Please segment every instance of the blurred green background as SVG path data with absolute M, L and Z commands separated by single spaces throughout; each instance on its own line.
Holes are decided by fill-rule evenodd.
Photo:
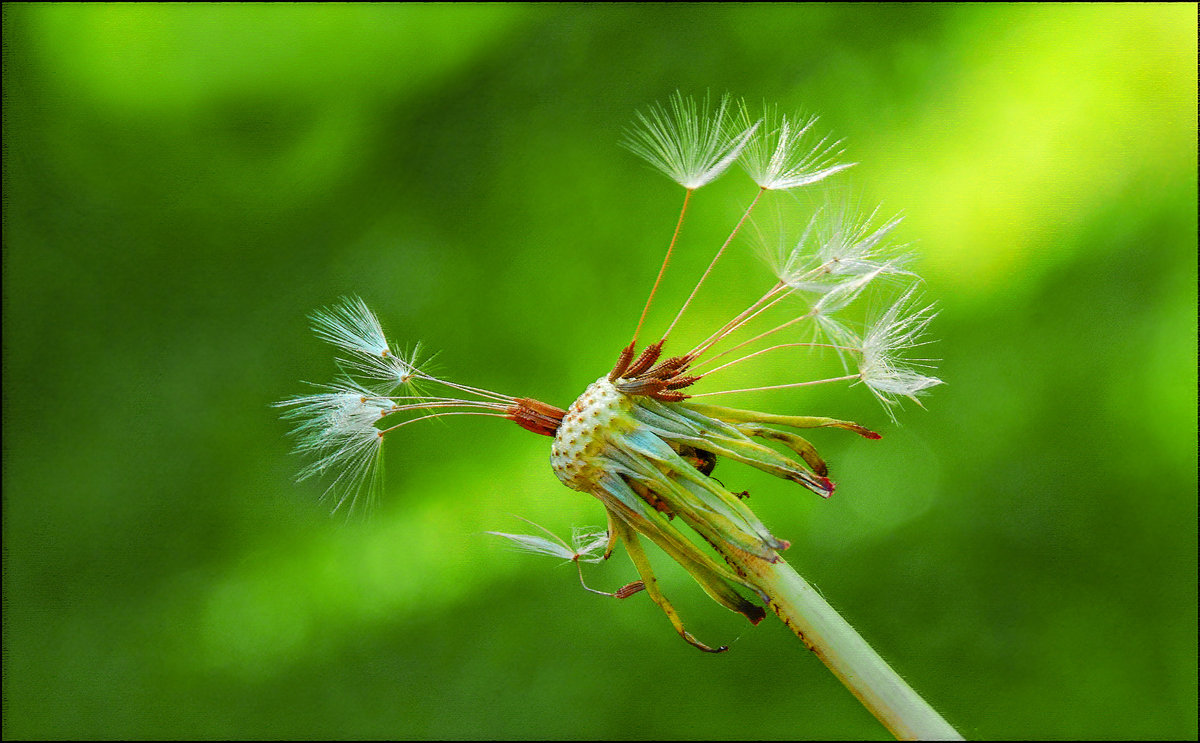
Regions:
M 792 546 L 788 558 L 968 738 L 1195 738 L 1197 734 L 1196 279 L 1196 5 L 979 6 L 4 5 L 3 457 L 4 729 L 5 738 L 873 738 L 887 733 L 777 621 L 752 627 L 707 599 L 686 574 L 659 559 L 665 588 L 696 635 L 733 650 L 709 657 L 683 644 L 649 600 L 610 601 L 579 590 L 572 566 L 514 553 L 484 530 L 527 531 L 514 513 L 558 531 L 604 522 L 597 502 L 561 487 L 547 465 L 549 441 L 498 421 L 460 417 L 406 429 L 386 446 L 387 481 L 373 518 L 330 518 L 318 485 L 291 481 L 299 466 L 271 403 L 334 375 L 330 352 L 308 333 L 306 314 L 350 292 L 364 297 L 399 343 L 426 340 L 449 378 L 564 405 L 608 368 L 633 327 L 674 223 L 682 191 L 615 145 L 635 111 L 674 92 L 725 92 L 818 113 L 859 165 L 841 177 L 862 199 L 899 212 L 940 315 L 933 328 L 944 386 L 894 424 L 863 389 L 766 392 L 727 403 L 856 419 L 885 433 L 882 442 L 815 433 L 841 487 L 830 501 L 729 463 L 717 469 Z M 754 188 L 738 174 L 701 191 L 651 327 L 662 328 Z M 743 245 L 721 269 L 683 334 L 698 337 L 772 280 Z M 635 575 L 623 554 L 590 574 L 593 583 L 614 588 Z

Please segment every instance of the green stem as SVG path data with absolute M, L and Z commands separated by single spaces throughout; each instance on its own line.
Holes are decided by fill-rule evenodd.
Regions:
M 842 682 L 898 740 L 963 740 L 962 736 L 920 697 L 812 587 L 785 562 L 770 563 L 749 555 L 729 555 L 738 568 L 771 598 L 770 606 L 787 626 L 817 655 Z

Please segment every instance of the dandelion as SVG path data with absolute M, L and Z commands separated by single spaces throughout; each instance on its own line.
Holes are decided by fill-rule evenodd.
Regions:
M 490 531 L 524 551 L 574 562 L 585 590 L 624 599 L 644 590 L 683 639 L 702 651 L 720 653 L 729 648 L 702 643 L 688 630 L 656 580 L 643 540 L 647 540 L 682 565 L 713 600 L 757 625 L 770 607 L 894 733 L 901 737 L 956 738 L 956 734 L 787 563 L 780 554 L 790 547 L 746 505 L 747 491 L 734 491 L 711 475 L 722 459 L 741 463 L 794 483 L 826 500 L 836 491 L 829 466 L 807 437 L 810 431 L 833 429 L 877 440 L 881 435 L 855 422 L 829 417 L 755 411 L 700 402 L 703 397 L 831 384 L 864 385 L 892 416 L 900 398 L 916 399 L 941 381 L 916 370 L 930 362 L 905 358 L 909 350 L 919 345 L 936 312 L 919 304 L 911 287 L 865 324 L 856 323 L 855 307 L 891 288 L 917 281 L 904 254 L 890 240 L 899 218 L 877 221 L 877 214 L 827 204 L 801 226 L 799 236 L 776 261 L 774 281 L 764 281 L 760 297 L 687 350 L 666 353 L 671 334 L 765 193 L 809 186 L 850 167 L 836 162 L 841 143 L 810 137 L 816 119 L 779 117 L 773 108 L 756 121 L 741 103 L 739 117 L 731 116 L 728 96 L 714 106 L 675 94 L 667 107 L 650 107 L 626 136 L 625 145 L 685 188 L 684 202 L 665 256 L 628 345 L 621 349 L 611 370 L 592 383 L 566 408 L 447 380 L 430 373 L 416 353 L 400 354 L 362 299 L 349 298 L 312 316 L 317 335 L 337 348 L 344 378 L 312 394 L 279 402 L 296 421 L 297 451 L 314 459 L 300 476 L 330 475 L 337 507 L 354 502 L 377 478 L 383 440 L 409 424 L 453 414 L 503 418 L 551 439 L 550 466 L 564 486 L 596 497 L 606 513 L 606 529 L 577 531 L 569 543 L 533 523 L 546 536 Z M 639 337 L 674 250 L 693 191 L 719 177 L 739 157 L 758 189 L 660 338 L 639 348 Z M 843 360 L 845 374 L 736 389 L 711 387 L 723 370 L 785 349 L 832 350 Z M 582 564 L 604 561 L 622 545 L 639 577 L 614 593 L 591 589 L 584 580 Z M 790 307 L 786 321 L 763 321 Z
M 901 351 L 923 345 L 922 337 L 928 325 L 936 315 L 932 306 L 917 308 L 913 298 L 913 291 L 909 290 L 871 324 L 863 338 L 859 368 L 861 380 L 892 413 L 891 406 L 897 405 L 897 396 L 907 397 L 918 403 L 917 397 L 930 388 L 942 383 L 940 379 L 917 372 L 912 366 L 930 366 L 928 361 L 904 360 L 899 356 Z
M 758 122 L 748 123 L 743 129 L 731 129 L 730 98 L 723 95 L 713 112 L 707 95 L 702 106 L 678 93 L 670 98 L 669 109 L 658 104 L 637 115 L 639 125 L 627 132 L 623 145 L 689 191 L 702 187 L 721 175 L 739 156 L 758 127 Z
M 391 387 L 410 384 L 416 371 L 416 357 L 419 352 L 419 344 L 408 360 L 396 351 L 389 343 L 378 320 L 362 300 L 356 297 L 343 299 L 342 304 L 315 312 L 311 317 L 313 329 L 317 336 L 348 353 L 348 357 L 339 359 L 339 365 L 351 373 L 356 372 L 369 379 L 389 383 Z
M 892 244 L 888 239 L 893 230 L 902 222 L 898 215 L 877 224 L 878 207 L 869 214 L 863 214 L 844 201 L 840 203 L 829 202 L 817 209 L 797 241 L 772 259 L 777 278 L 797 293 L 824 294 L 866 275 L 889 275 L 916 278 L 904 268 L 912 257 L 902 251 L 903 246 Z
M 760 188 L 768 190 L 790 190 L 815 183 L 854 165 L 854 163 L 836 163 L 837 157 L 842 154 L 840 140 L 831 142 L 828 135 L 814 142 L 812 132 L 818 117 L 780 116 L 776 105 L 768 106 L 755 136 L 750 139 L 741 156 L 742 165 L 750 177 Z M 744 123 L 749 123 L 752 117 L 747 106 L 742 102 L 740 115 Z

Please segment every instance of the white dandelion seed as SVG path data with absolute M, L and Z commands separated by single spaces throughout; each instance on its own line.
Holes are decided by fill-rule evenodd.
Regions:
M 850 167 L 856 163 L 838 163 L 837 158 L 844 153 L 840 140 L 831 141 L 828 135 L 818 140 L 812 132 L 818 117 L 812 116 L 807 118 L 779 115 L 777 106 L 766 106 L 761 125 L 745 146 L 740 158 L 742 166 L 755 183 L 765 190 L 790 190 L 813 184 Z M 741 120 L 748 124 L 751 119 L 747 105 L 741 102 Z
M 390 347 L 378 319 L 361 298 L 355 297 L 344 297 L 339 304 L 314 312 L 311 317 L 313 330 L 318 337 L 346 351 L 360 355 L 382 357 L 390 354 Z
M 316 311 L 311 317 L 312 328 L 318 337 L 348 353 L 348 357 L 338 360 L 343 370 L 349 374 L 357 373 L 369 379 L 387 383 L 394 386 L 410 383 L 416 373 L 416 358 L 420 351 L 419 344 L 407 358 L 390 345 L 376 316 L 359 297 L 348 297 L 332 307 Z
M 842 317 L 869 289 L 883 282 L 896 283 L 918 279 L 906 266 L 912 258 L 890 239 L 901 217 L 879 220 L 879 208 L 864 212 L 844 199 L 824 204 L 805 220 L 788 221 L 782 212 L 776 213 L 777 225 L 770 231 L 755 223 L 756 236 L 779 283 L 692 351 L 695 358 L 791 295 L 799 295 L 806 303 L 806 309 L 773 327 L 720 352 L 696 366 L 698 371 L 737 351 L 739 355 L 703 372 L 707 375 L 778 349 L 801 347 L 833 349 L 845 370 L 846 375 L 735 391 L 788 388 L 847 381 L 872 382 L 871 392 L 892 406 L 896 395 L 911 396 L 932 385 L 935 378 L 912 371 L 913 361 L 897 362 L 895 354 L 877 353 L 885 324 L 876 324 L 873 350 L 869 349 L 865 375 L 851 373 L 851 365 L 861 365 L 866 332 Z M 757 350 L 751 350 L 756 343 L 789 328 L 808 329 L 805 341 L 782 342 Z M 733 391 L 692 392 L 692 396 L 727 394 Z M 887 314 L 891 323 L 902 320 L 897 309 Z
M 328 392 L 296 397 L 274 404 L 278 407 L 292 407 L 282 417 L 300 421 L 291 433 L 297 440 L 295 450 L 314 459 L 298 473 L 299 481 L 333 474 L 324 496 L 334 500 L 333 511 L 337 510 L 348 502 L 352 509 L 362 497 L 370 504 L 380 484 L 380 460 L 382 449 L 382 432 L 375 424 L 395 409 L 395 403 L 349 381 L 324 386 Z
M 519 551 L 555 557 L 568 561 L 599 563 L 604 559 L 604 552 L 609 540 L 607 531 L 602 529 L 574 527 L 570 544 L 543 527 L 531 521 L 522 518 L 531 525 L 545 532 L 550 538 L 534 535 L 505 533 L 497 531 L 489 531 L 485 533 L 507 539 L 514 543 Z
M 897 268 L 910 257 L 900 252 L 902 247 L 886 242 L 890 234 L 902 221 L 901 215 L 896 215 L 877 226 L 873 226 L 880 207 L 876 207 L 870 214 L 862 214 L 844 202 L 830 208 L 834 215 L 826 222 L 828 229 L 821 237 L 817 256 L 822 264 L 834 275 L 860 275 L 876 269 L 885 263 L 889 265 L 889 272 L 902 273 Z
M 891 271 L 893 267 L 888 263 L 883 263 L 867 273 L 849 276 L 827 286 L 826 290 L 815 303 L 810 311 L 813 316 L 829 316 L 844 310 L 852 304 L 860 297 L 867 287 L 879 277 Z
M 613 540 L 607 529 L 573 527 L 571 545 L 540 525 L 523 518 L 527 523 L 547 534 L 550 538 L 524 534 L 514 534 L 492 531 L 486 533 L 507 539 L 514 543 L 519 551 L 556 557 L 566 561 L 575 563 L 581 586 L 589 592 L 620 599 L 626 598 L 645 588 L 641 580 L 631 583 L 614 592 L 606 592 L 589 587 L 583 578 L 582 563 L 598 563 L 607 559 Z
M 890 242 L 887 238 L 902 220 L 898 215 L 876 226 L 877 207 L 867 215 L 844 203 L 827 203 L 815 212 L 794 244 L 779 251 L 773 263 L 778 279 L 796 292 L 822 294 L 856 285 L 855 279 L 864 276 L 914 276 L 903 267 L 911 258 L 901 247 Z
M 936 315 L 933 304 L 920 309 L 914 295 L 914 290 L 910 289 L 869 325 L 862 339 L 859 373 L 860 379 L 884 405 L 891 415 L 891 407 L 898 404 L 897 397 L 908 397 L 919 404 L 918 396 L 928 389 L 943 383 L 941 379 L 920 373 L 912 367 L 929 365 L 926 360 L 905 359 L 900 356 L 900 352 L 925 344 L 922 338 L 927 327 Z
M 293 419 L 301 421 L 291 433 L 300 438 L 305 448 L 312 448 L 323 440 L 371 426 L 396 408 L 391 398 L 382 397 L 349 379 L 335 384 L 315 385 L 328 391 L 320 393 L 295 397 L 273 404 L 277 407 L 293 408 L 281 416 L 286 419 Z
M 710 100 L 707 94 L 701 108 L 694 99 L 677 92 L 670 98 L 669 108 L 656 103 L 637 115 L 637 125 L 627 131 L 622 142 L 623 146 L 690 191 L 702 187 L 722 174 L 739 156 L 758 127 L 758 123 L 749 124 L 744 128 L 731 127 L 729 111 L 730 99 L 728 95 L 722 96 L 715 110 L 710 112 Z

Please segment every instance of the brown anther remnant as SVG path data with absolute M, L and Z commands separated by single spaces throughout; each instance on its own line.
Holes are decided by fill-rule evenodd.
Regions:
M 633 378 L 641 375 L 657 361 L 661 354 L 663 340 L 646 347 L 633 364 L 620 376 Z
M 666 402 L 681 402 L 689 398 L 691 396 L 681 392 L 671 391 L 663 391 L 654 394 L 651 396 L 655 399 Z
M 513 406 L 506 410 L 506 417 L 527 430 L 539 434 L 554 437 L 567 412 L 554 406 L 529 398 L 517 398 Z
M 629 395 L 640 395 L 667 402 L 681 402 L 690 396 L 677 390 L 690 386 L 701 379 L 702 375 L 687 375 L 686 371 L 693 359 L 689 356 L 671 357 L 654 366 L 655 362 L 659 359 L 664 341 L 660 341 L 645 348 L 635 361 L 627 364 L 627 359 L 632 353 L 632 346 L 623 349 L 617 365 L 609 377 L 620 392 Z
M 678 356 L 676 357 L 670 357 L 646 373 L 647 376 L 652 376 L 663 379 L 675 376 L 679 373 L 684 372 L 693 360 L 687 356 Z
M 620 383 L 615 386 L 622 392 L 628 395 L 643 395 L 650 396 L 662 390 L 663 384 L 660 380 L 644 377 L 633 380 Z
M 703 375 L 693 375 L 691 376 L 678 376 L 672 379 L 665 384 L 664 389 L 673 390 L 690 386 L 701 379 Z
M 628 584 L 620 588 L 613 594 L 615 598 L 624 599 L 636 594 L 646 588 L 642 579 Z
M 633 382 L 618 384 L 616 388 L 627 395 L 641 395 L 664 401 L 681 401 L 690 397 L 683 393 L 666 390 L 667 383 L 661 380 L 647 378 L 643 377 Z
M 625 374 L 629 366 L 633 356 L 636 341 L 632 341 L 628 346 L 622 349 L 617 362 L 613 369 L 608 376 L 609 382 L 614 382 Z

